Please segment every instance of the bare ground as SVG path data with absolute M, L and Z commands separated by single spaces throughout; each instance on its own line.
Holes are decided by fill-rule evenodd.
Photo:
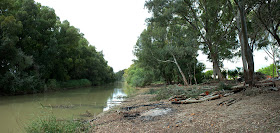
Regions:
M 111 110 L 98 115 L 91 124 L 95 125 L 91 132 L 112 132 L 116 133 L 135 132 L 180 132 L 184 133 L 188 132 L 192 133 L 197 132 L 252 132 L 252 133 L 259 132 L 275 132 L 280 133 L 280 91 L 267 91 L 260 93 L 253 93 L 254 95 L 248 96 L 246 95 L 255 91 L 251 90 L 246 90 L 245 92 L 241 92 L 227 97 L 210 101 L 206 101 L 201 103 L 187 104 L 171 104 L 168 100 L 156 101 L 150 101 L 155 95 L 145 94 L 143 93 L 129 98 L 121 105 Z M 168 114 L 152 117 L 148 117 L 140 116 L 153 109 L 172 109 Z M 217 104 L 232 98 L 241 99 L 230 106 L 218 106 Z M 147 88 L 143 88 L 140 92 L 147 90 Z M 127 111 L 128 107 L 134 107 Z M 153 105 L 151 106 L 144 106 L 146 105 Z

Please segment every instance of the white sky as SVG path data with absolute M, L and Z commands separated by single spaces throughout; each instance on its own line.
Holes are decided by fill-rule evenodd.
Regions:
M 132 59 L 135 59 L 132 52 L 135 44 L 142 31 L 146 28 L 145 21 L 146 18 L 150 17 L 150 15 L 144 7 L 145 0 L 76 0 L 34 0 L 45 6 L 48 6 L 54 9 L 56 13 L 60 18 L 61 21 L 68 20 L 70 23 L 72 25 L 79 29 L 84 34 L 86 39 L 90 42 L 90 44 L 95 46 L 98 51 L 103 51 L 104 57 L 108 62 L 109 66 L 113 67 L 114 71 L 116 72 L 120 70 L 128 68 L 132 63 Z M 273 62 L 271 61 L 268 62 L 264 60 L 265 54 L 257 52 L 255 52 L 255 71 L 262 67 L 267 66 Z M 226 69 L 235 69 L 237 65 L 238 67 L 242 67 L 242 63 L 240 59 L 233 63 L 228 61 L 223 62 Z M 201 54 L 198 59 L 198 60 L 206 64 L 206 68 L 212 68 L 212 63 L 207 62 L 207 56 Z

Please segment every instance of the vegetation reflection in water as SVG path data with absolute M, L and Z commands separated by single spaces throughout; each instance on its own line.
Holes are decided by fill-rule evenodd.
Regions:
M 2 97 L 0 101 L 0 130 L 4 132 L 12 132 L 23 131 L 25 126 L 38 117 L 42 117 L 49 116 L 50 114 L 55 116 L 59 119 L 89 119 L 102 112 L 107 110 L 111 107 L 115 105 L 119 104 L 123 101 L 125 97 L 133 92 L 133 88 L 128 87 L 125 83 L 121 82 L 116 82 L 118 83 L 110 84 L 105 86 L 85 88 L 67 90 L 63 91 L 49 93 L 30 95 L 20 96 Z

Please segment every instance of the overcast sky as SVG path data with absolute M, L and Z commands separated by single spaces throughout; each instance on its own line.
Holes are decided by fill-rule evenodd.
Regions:
M 54 9 L 56 13 L 60 18 L 61 21 L 68 20 L 70 23 L 72 25 L 79 29 L 84 34 L 86 39 L 90 42 L 90 44 L 95 46 L 98 51 L 103 51 L 104 57 L 108 62 L 108 63 L 114 70 L 116 72 L 120 70 L 128 68 L 132 63 L 132 59 L 135 59 L 132 52 L 137 40 L 141 33 L 146 27 L 145 23 L 145 19 L 151 16 L 148 12 L 144 7 L 145 0 L 77 0 L 34 0 L 45 6 L 48 6 Z M 267 66 L 273 62 L 264 60 L 265 52 L 255 52 L 254 61 L 255 59 L 255 71 L 262 67 Z M 224 61 L 224 65 L 226 69 L 234 69 L 237 67 L 242 67 L 242 63 L 240 59 L 236 59 L 235 62 Z M 206 64 L 206 68 L 212 68 L 212 63 L 207 62 L 207 56 L 200 54 L 198 60 Z

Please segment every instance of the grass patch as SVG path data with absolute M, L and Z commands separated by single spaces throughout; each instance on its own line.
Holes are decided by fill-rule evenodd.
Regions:
M 87 124 L 72 120 L 56 120 L 58 119 L 54 116 L 49 116 L 45 118 L 39 118 L 36 120 L 32 122 L 25 128 L 26 132 L 35 133 L 41 133 L 45 132 L 54 133 L 70 133 L 81 132 L 85 132 L 89 131 L 90 127 L 91 127 L 90 124 Z

